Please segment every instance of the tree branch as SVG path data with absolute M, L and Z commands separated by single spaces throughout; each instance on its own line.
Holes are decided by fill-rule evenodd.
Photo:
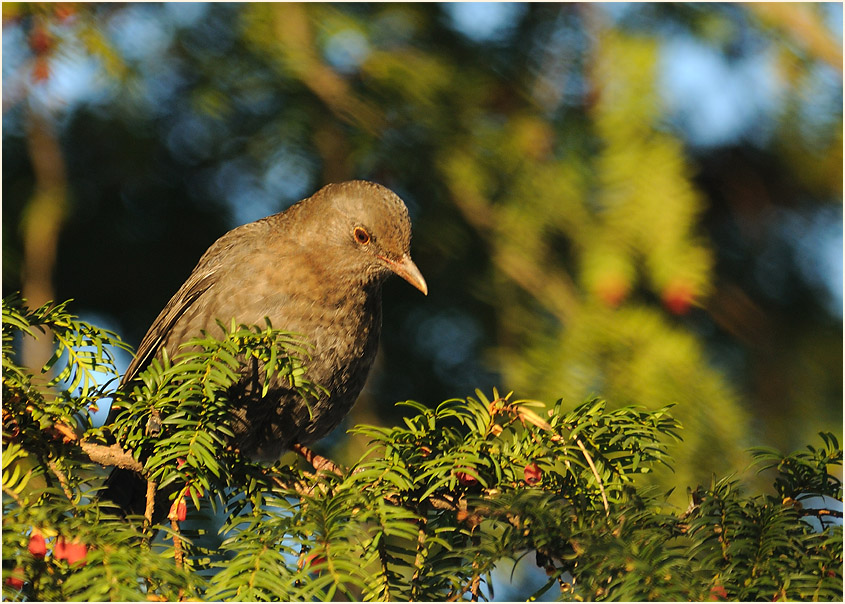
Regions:
M 476 230 L 482 238 L 490 244 L 497 268 L 527 293 L 533 297 L 562 322 L 567 322 L 579 304 L 576 289 L 570 276 L 561 268 L 554 268 L 540 257 L 528 257 L 521 247 L 501 244 L 497 238 L 497 227 L 501 221 L 492 203 L 477 189 L 446 174 L 448 184 L 452 199 L 470 226 Z M 539 245 L 537 256 L 544 256 L 545 246 Z
M 293 444 L 291 449 L 304 458 L 307 462 L 311 464 L 317 472 L 326 471 L 339 475 L 343 475 L 346 471 L 331 460 L 321 456 L 315 453 L 309 449 L 299 444 Z
M 173 533 L 172 537 L 174 545 L 174 557 L 177 568 L 182 569 L 183 565 L 183 557 L 182 542 L 179 530 L 179 523 L 175 518 L 171 518 L 171 526 Z
M 33 305 L 37 307 L 55 298 L 52 283 L 56 260 L 59 237 L 67 209 L 67 180 L 64 160 L 58 136 L 49 118 L 30 104 L 26 116 L 26 140 L 35 182 L 33 195 L 26 205 L 21 222 L 23 253 L 21 272 L 22 278 L 22 295 Z M 51 338 L 24 338 L 22 344 L 23 364 L 35 368 L 41 367 L 52 354 Z
M 2 488 L 3 492 L 11 497 L 20 507 L 24 507 L 24 502 L 16 492 L 9 488 L 4 485 Z
M 802 516 L 812 515 L 821 518 L 827 516 L 837 518 L 843 518 L 843 512 L 839 510 L 836 510 L 824 508 L 804 508 L 798 513 Z
M 157 489 L 157 483 L 152 480 L 147 480 L 146 486 L 145 503 L 145 519 L 147 523 L 147 526 L 152 526 L 155 507 L 155 497 Z
M 609 516 L 609 505 L 605 490 L 601 478 L 591 457 L 580 439 L 576 437 L 575 442 L 581 450 L 592 472 L 598 483 L 604 506 L 606 512 Z
M 116 444 L 108 446 L 93 443 L 85 441 L 80 441 L 79 445 L 83 452 L 88 456 L 90 460 L 104 467 L 116 467 L 142 473 L 143 471 L 143 465 L 120 447 Z
M 419 588 L 419 582 L 425 559 L 426 525 L 426 520 L 425 516 L 421 516 L 418 521 L 418 535 L 416 547 L 415 563 L 414 561 L 415 570 L 411 579 L 411 600 L 418 600 Z
M 798 4 L 784 4 L 776 2 L 765 2 L 759 3 L 749 2 L 744 5 L 763 23 L 771 25 L 780 30 L 811 55 L 827 63 L 835 69 L 841 76 L 843 64 L 843 57 L 840 43 L 837 43 L 824 23 L 821 16 L 817 14 L 809 7 Z
M 72 503 L 73 501 L 73 493 L 69 485 L 67 477 L 54 460 L 48 460 L 47 464 L 49 468 L 57 478 L 64 493 L 68 500 Z
M 71 427 L 56 421 L 47 432 L 64 443 L 76 443 L 89 460 L 104 467 L 116 467 L 142 473 L 144 468 L 142 463 L 137 460 L 129 453 L 125 451 L 117 444 L 109 445 L 103 445 L 83 440 Z
M 379 108 L 357 95 L 348 82 L 323 61 L 316 47 L 315 37 L 309 12 L 304 6 L 293 3 L 275 4 L 272 24 L 277 36 L 282 66 L 287 71 L 291 72 L 341 120 L 359 127 L 371 134 L 377 134 L 384 128 L 385 120 Z

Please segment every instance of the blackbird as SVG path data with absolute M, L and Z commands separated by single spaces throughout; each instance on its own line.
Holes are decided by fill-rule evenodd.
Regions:
M 301 334 L 309 345 L 310 358 L 305 359 L 307 379 L 321 387 L 315 400 L 306 401 L 286 384 L 275 381 L 264 398 L 247 372 L 231 392 L 233 442 L 245 456 L 258 460 L 275 460 L 293 444 L 309 444 L 329 433 L 349 412 L 364 384 L 376 354 L 381 326 L 381 295 L 383 280 L 395 273 L 427 295 L 427 284 L 409 254 L 411 227 L 406 206 L 396 194 L 377 183 L 355 180 L 326 186 L 284 211 L 236 228 L 223 235 L 206 251 L 186 281 L 168 302 L 145 335 L 120 384 L 126 385 L 165 349 L 172 359 L 181 344 L 205 331 L 215 333 L 217 318 L 227 325 L 234 319 L 239 324 L 262 324 L 267 316 L 274 327 Z M 143 512 L 144 485 L 139 476 L 117 468 L 107 482 L 106 496 L 131 513 Z M 118 413 L 113 408 L 107 421 L 111 423 Z

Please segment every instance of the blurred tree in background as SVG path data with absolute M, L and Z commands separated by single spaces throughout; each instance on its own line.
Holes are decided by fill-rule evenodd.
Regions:
M 396 399 L 438 401 L 497 384 L 524 397 L 579 403 L 593 393 L 618 406 L 634 403 L 656 409 L 675 401 L 685 443 L 674 446 L 675 474 L 662 476 L 663 486 L 709 484 L 711 473 L 743 472 L 749 445 L 800 448 L 820 429 L 842 435 L 842 101 L 841 4 L 644 4 L 48 4 L 4 3 L 3 13 L 3 292 L 21 289 L 32 306 L 73 297 L 75 311 L 135 344 L 209 244 L 231 227 L 283 209 L 330 181 L 366 177 L 391 187 L 408 203 L 414 224 L 414 254 L 432 293 L 422 301 L 400 286 L 387 286 L 382 351 L 376 370 L 349 421 L 321 446 L 342 463 L 358 458 L 367 440 L 343 434 L 358 422 L 393 425 Z

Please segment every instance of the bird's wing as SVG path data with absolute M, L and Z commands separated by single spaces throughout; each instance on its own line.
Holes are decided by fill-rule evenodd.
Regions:
M 133 359 L 123 377 L 121 383 L 125 384 L 136 377 L 139 372 L 143 370 L 156 354 L 159 348 L 167 339 L 177 321 L 219 278 L 217 273 L 224 265 L 227 252 L 233 248 L 242 248 L 250 242 L 261 242 L 265 240 L 267 232 L 274 229 L 281 215 L 274 215 L 264 219 L 235 228 L 218 239 L 205 252 L 189 277 L 167 304 L 155 320 L 141 342 Z
M 139 372 L 144 369 L 157 352 L 160 346 L 165 340 L 176 322 L 185 312 L 213 283 L 217 267 L 213 266 L 207 267 L 198 266 L 157 317 L 142 340 L 134 357 L 122 379 L 123 385 L 136 377 Z

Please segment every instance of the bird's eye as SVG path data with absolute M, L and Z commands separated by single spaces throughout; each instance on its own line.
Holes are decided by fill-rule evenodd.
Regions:
M 370 241 L 370 236 L 368 232 L 364 228 L 360 227 L 356 227 L 353 232 L 354 237 L 357 242 L 362 245 L 367 245 Z

